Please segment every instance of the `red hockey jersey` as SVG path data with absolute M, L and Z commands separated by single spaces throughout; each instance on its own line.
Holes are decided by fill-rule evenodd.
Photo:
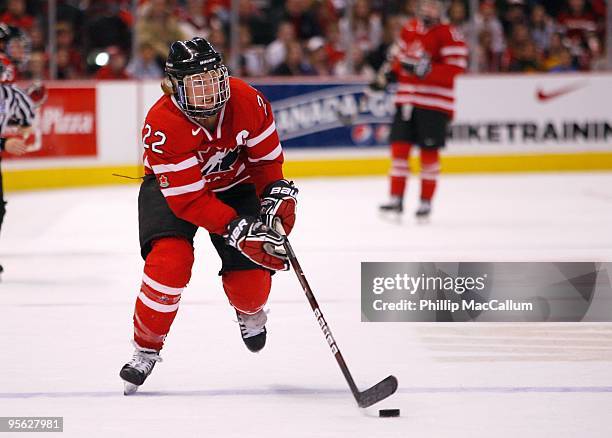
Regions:
M 399 83 L 395 101 L 396 105 L 409 103 L 417 107 L 439 111 L 446 113 L 452 117 L 454 110 L 454 78 L 465 71 L 468 63 L 468 48 L 460 31 L 448 24 L 440 24 L 427 29 L 419 19 L 413 19 L 408 21 L 402 30 L 397 44 L 398 49 L 393 58 L 391 67 L 398 77 Z M 401 59 L 417 60 L 427 55 L 431 61 L 431 72 L 421 79 L 403 69 L 400 64 Z
M 239 79 L 230 78 L 231 97 L 218 116 L 216 128 L 210 131 L 185 115 L 180 109 L 173 96 L 163 96 L 151 108 L 146 117 L 142 132 L 144 147 L 143 160 L 146 174 L 155 174 L 162 192 L 176 216 L 218 234 L 223 234 L 226 226 L 237 215 L 235 210 L 218 200 L 214 193 L 228 189 L 240 183 L 254 183 L 258 194 L 271 182 L 282 178 L 283 155 L 270 104 L 258 91 Z

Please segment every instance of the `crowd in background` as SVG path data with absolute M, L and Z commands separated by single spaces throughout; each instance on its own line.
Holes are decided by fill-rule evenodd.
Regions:
M 235 74 L 247 77 L 271 75 L 345 75 L 352 70 L 355 75 L 370 79 L 385 60 L 387 49 L 398 35 L 405 20 L 415 15 L 417 0 L 353 0 L 352 25 L 347 17 L 347 0 L 239 0 L 239 55 Z M 58 79 L 96 78 L 100 79 L 161 78 L 169 45 L 172 41 L 200 36 L 206 37 L 229 60 L 231 56 L 229 37 L 231 0 L 140 0 L 136 18 L 131 12 L 132 0 L 57 0 L 56 57 Z M 445 1 L 447 18 L 469 39 L 477 41 L 477 46 L 471 48 L 478 72 L 556 72 L 602 70 L 606 68 L 605 49 L 606 0 L 480 0 L 474 21 L 470 21 L 467 0 Z M 49 79 L 49 48 L 47 34 L 48 1 L 42 0 L 4 0 L 1 4 L 0 21 L 10 26 L 14 34 L 4 48 L 15 64 L 22 79 Z M 135 31 L 136 50 L 132 58 L 132 35 Z M 346 61 L 351 53 L 352 63 Z

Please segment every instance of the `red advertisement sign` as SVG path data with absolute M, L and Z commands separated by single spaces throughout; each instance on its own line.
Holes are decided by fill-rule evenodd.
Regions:
M 66 88 L 62 87 L 48 87 L 48 97 L 44 104 L 36 110 L 36 118 L 33 128 L 33 137 L 27 143 L 33 145 L 30 152 L 20 157 L 22 159 L 45 157 L 81 157 L 96 156 L 97 151 L 96 136 L 96 91 L 95 87 Z M 17 158 L 5 153 L 6 158 Z

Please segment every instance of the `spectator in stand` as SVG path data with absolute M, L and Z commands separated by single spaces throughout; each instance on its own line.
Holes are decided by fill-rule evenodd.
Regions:
M 379 71 L 384 62 L 387 60 L 387 54 L 389 49 L 394 42 L 398 40 L 403 26 L 403 19 L 399 16 L 388 16 L 385 21 L 383 33 L 382 42 L 379 46 L 372 51 L 369 52 L 368 59 L 368 63 L 372 66 L 375 71 Z
M 57 75 L 57 79 L 68 80 L 78 79 L 80 77 L 78 72 L 74 70 L 74 68 L 70 62 L 70 55 L 68 49 L 64 48 L 58 48 L 56 55 Z
M 30 57 L 29 67 L 27 79 L 34 81 L 36 80 L 40 81 L 44 80 L 49 79 L 48 75 L 47 64 L 47 58 L 44 52 L 40 51 L 33 51 Z
M 265 73 L 264 50 L 262 46 L 256 46 L 252 45 L 252 38 L 249 26 L 243 23 L 239 27 L 240 55 L 240 60 L 241 70 L 240 76 L 252 77 L 261 76 Z
M 126 70 L 127 57 L 119 47 L 114 46 L 107 49 L 109 57 L 108 63 L 97 71 L 94 76 L 97 80 L 122 80 L 130 78 Z
M 314 75 L 323 76 L 331 75 L 331 69 L 328 61 L 327 52 L 325 46 L 325 41 L 322 37 L 316 36 L 308 40 L 306 48 L 307 48 L 310 66 Z
M 590 70 L 595 71 L 604 71 L 608 70 L 607 59 L 606 55 L 602 49 L 602 45 L 597 35 L 593 34 L 588 38 L 587 43 L 591 56 Z
M 86 15 L 85 32 L 84 38 L 87 44 L 88 51 L 114 46 L 120 47 L 124 50 L 130 50 L 131 42 L 130 24 L 126 16 L 119 7 L 119 5 L 110 0 L 108 1 L 101 1 L 91 2 L 86 10 Z
M 512 67 L 517 63 L 520 57 L 522 57 L 524 47 L 531 41 L 529 31 L 529 29 L 526 24 L 520 23 L 516 23 L 513 28 L 512 34 L 508 42 L 508 46 L 504 54 L 503 54 L 501 66 L 503 71 L 510 71 Z
M 6 4 L 7 6 L 6 12 L 0 16 L 0 21 L 12 26 L 18 27 L 28 32 L 30 31 L 34 24 L 34 18 L 26 13 L 26 4 L 25 0 L 8 0 Z
M 400 9 L 401 11 L 400 15 L 402 16 L 402 21 L 405 19 L 415 18 L 417 14 L 418 0 L 406 0 L 402 1 L 399 1 L 404 4 L 402 6 Z
M 294 40 L 287 45 L 287 55 L 284 62 L 271 72 L 272 75 L 281 76 L 290 76 L 311 75 L 315 73 L 310 66 L 304 61 L 304 53 L 301 44 Z
M 76 48 L 74 40 L 74 34 L 71 23 L 62 21 L 57 23 L 56 28 L 56 43 L 58 48 L 66 49 L 69 57 L 69 63 L 73 72 L 78 76 L 83 76 L 84 72 L 84 66 L 81 51 Z
M 284 8 L 281 10 L 280 19 L 274 21 L 278 22 L 283 21 L 290 21 L 293 25 L 298 39 L 304 41 L 309 39 L 314 36 L 321 36 L 323 33 L 314 13 L 308 8 L 309 4 L 306 0 L 287 0 L 284 4 Z
M 218 28 L 212 21 L 217 20 L 224 24 L 228 24 L 230 19 L 231 4 L 231 0 L 206 0 L 205 5 L 205 11 L 204 15 L 211 20 L 211 28 Z
M 327 58 L 331 69 L 335 69 L 335 67 L 338 63 L 343 61 L 345 57 L 346 49 L 342 44 L 342 40 L 339 29 L 338 25 L 335 23 L 330 23 L 326 29 L 326 38 L 325 49 L 327 53 Z
M 276 39 L 265 48 L 265 59 L 269 70 L 273 70 L 281 64 L 285 60 L 288 44 L 295 41 L 295 30 L 291 22 L 286 21 L 279 23 L 277 30 Z
M 558 21 L 565 30 L 568 37 L 571 41 L 573 45 L 579 45 L 586 42 L 588 33 L 595 33 L 598 29 L 597 24 L 597 19 L 595 15 L 587 6 L 584 0 L 568 0 L 566 9 L 558 15 Z
M 569 49 L 565 47 L 563 47 L 560 52 L 556 65 L 547 70 L 552 73 L 573 72 L 577 71 L 576 67 L 575 67 L 571 53 Z
M 453 0 L 450 5 L 448 11 L 449 22 L 458 30 L 462 32 L 465 37 L 468 33 L 467 13 L 465 3 L 461 0 Z
M 500 72 L 500 64 L 501 54 L 495 51 L 493 47 L 493 37 L 489 29 L 483 29 L 478 36 L 478 45 L 476 48 L 476 55 L 477 71 L 480 72 L 485 73 Z
M 508 71 L 514 72 L 531 73 L 541 71 L 541 60 L 538 51 L 534 42 L 529 40 L 517 49 L 515 57 L 509 67 Z
M 240 0 L 238 13 L 240 23 L 247 26 L 252 40 L 253 44 L 258 45 L 266 45 L 273 41 L 274 37 L 274 28 L 271 22 L 261 10 L 257 6 L 253 0 Z
M 352 30 L 349 26 L 349 22 L 346 16 L 339 21 L 339 25 L 340 33 L 343 39 L 342 46 L 347 47 L 350 45 L 357 46 L 364 51 L 368 52 L 378 47 L 382 40 L 382 35 L 383 31 L 381 17 L 376 13 L 371 11 L 368 0 L 356 0 L 353 7 L 353 13 Z
M 232 58 L 231 57 L 230 48 L 228 47 L 227 38 L 225 33 L 222 29 L 212 28 L 208 40 L 218 52 L 223 53 L 224 60 L 228 60 Z
M 142 42 L 146 41 L 153 46 L 157 57 L 161 61 L 167 58 L 169 48 L 171 43 L 177 40 L 184 40 L 187 38 L 180 29 L 176 19 L 172 14 L 171 8 L 167 0 L 150 0 L 150 3 L 144 5 L 142 11 L 142 16 L 138 21 L 136 28 L 137 36 L 138 40 Z
M 543 64 L 543 68 L 545 71 L 549 71 L 553 68 L 560 63 L 561 57 L 562 52 L 566 49 L 563 43 L 563 37 L 560 32 L 556 32 L 551 35 L 548 45 L 548 49 L 546 50 Z
M 178 24 L 180 31 L 188 38 L 192 38 L 198 36 L 205 38 L 207 38 L 209 33 L 209 28 L 210 26 L 206 17 L 204 14 L 204 0 L 187 0 L 186 3 L 185 8 L 180 9 Z
M 32 52 L 37 51 L 45 51 L 46 47 L 46 36 L 43 31 L 42 26 L 34 25 L 30 31 L 29 35 L 30 39 L 31 48 Z
M 527 22 L 526 15 L 526 8 L 524 0 L 506 0 L 507 5 L 502 19 L 502 23 L 505 35 L 511 35 L 514 31 L 514 26 L 523 24 Z
M 481 4 L 479 10 L 475 18 L 475 28 L 469 31 L 474 32 L 480 37 L 486 31 L 487 46 L 486 50 L 492 52 L 487 57 L 494 61 L 488 65 L 500 64 L 493 60 L 501 58 L 505 48 L 505 42 L 502 24 L 497 15 L 495 4 L 493 0 L 484 0 Z
M 531 11 L 530 20 L 531 36 L 538 49 L 543 53 L 547 50 L 552 34 L 556 31 L 551 17 L 547 15 L 546 11 L 543 5 L 539 4 L 535 4 Z
M 127 64 L 126 73 L 131 77 L 137 79 L 157 79 L 163 77 L 163 71 L 156 59 L 154 47 L 148 42 L 144 41 L 139 44 L 137 55 Z
M 351 75 L 356 76 L 368 82 L 374 81 L 377 72 L 368 63 L 364 52 L 357 46 L 352 48 L 353 66 L 353 72 L 349 71 L 346 59 L 344 59 L 338 62 L 333 69 L 333 74 L 336 76 L 344 76 Z

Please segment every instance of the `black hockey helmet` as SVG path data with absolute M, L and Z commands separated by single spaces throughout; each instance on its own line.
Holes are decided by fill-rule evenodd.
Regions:
M 229 75 L 226 67 L 222 61 L 222 57 L 205 38 L 196 37 L 190 40 L 182 41 L 176 41 L 171 45 L 170 50 L 165 66 L 165 72 L 172 85 L 172 91 L 177 102 L 185 114 L 191 117 L 200 118 L 210 117 L 220 112 L 223 107 L 230 97 Z

